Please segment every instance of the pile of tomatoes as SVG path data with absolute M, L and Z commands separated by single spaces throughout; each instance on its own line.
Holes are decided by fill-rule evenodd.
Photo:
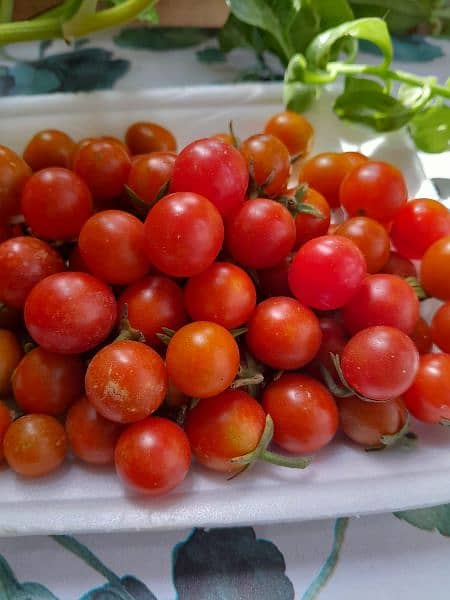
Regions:
M 284 111 L 272 117 L 261 132 L 239 142 L 232 130 L 192 142 L 177 154 L 175 137 L 165 127 L 151 123 L 135 123 L 128 128 L 124 141 L 106 136 L 77 141 L 58 130 L 39 131 L 27 144 L 22 156 L 0 145 L 0 456 L 20 476 L 41 477 L 57 469 L 70 453 L 73 459 L 99 465 L 114 463 L 119 477 L 129 488 L 160 495 L 180 484 L 190 469 L 191 455 L 205 467 L 234 476 L 259 459 L 289 467 L 306 468 L 312 454 L 331 442 L 340 426 L 351 441 L 369 450 L 412 441 L 408 414 L 429 424 L 450 423 L 450 265 L 450 211 L 432 199 L 410 199 L 402 173 L 394 165 L 372 160 L 357 152 L 330 152 L 308 157 L 314 130 L 304 117 Z M 420 317 L 419 302 L 431 296 L 443 301 L 429 324 Z

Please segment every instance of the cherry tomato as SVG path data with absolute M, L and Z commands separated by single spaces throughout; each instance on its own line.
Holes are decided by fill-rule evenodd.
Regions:
M 342 153 L 345 158 L 347 162 L 350 166 L 348 167 L 351 169 L 369 161 L 369 158 L 365 155 L 359 152 L 355 151 L 347 151 Z
M 282 193 L 286 188 L 288 181 L 290 170 L 290 157 L 288 149 L 278 138 L 273 135 L 267 134 L 258 134 L 250 137 L 243 141 L 239 149 L 246 161 L 252 179 L 257 188 L 267 196 L 276 196 Z
M 168 388 L 165 400 L 165 405 L 171 408 L 180 408 L 186 405 L 190 402 L 190 398 L 182 392 L 169 380 L 168 383 Z
M 432 332 L 430 326 L 423 318 L 419 318 L 413 331 L 410 336 L 416 346 L 418 350 L 419 354 L 425 354 L 431 352 L 432 346 L 433 345 Z
M 294 221 L 288 210 L 282 205 L 272 200 L 264 198 L 257 198 L 244 203 L 227 225 L 226 232 L 226 244 L 229 251 L 235 260 L 247 267 L 259 269 L 273 267 L 289 254 L 294 245 L 296 237 L 296 229 Z
M 376 221 L 367 217 L 353 217 L 338 226 L 335 232 L 336 235 L 340 235 L 346 237 L 354 242 L 359 247 L 366 261 L 368 273 L 375 273 L 379 272 L 389 259 L 390 253 L 390 240 L 389 235 L 384 227 Z
M 412 277 L 417 277 L 417 271 L 415 266 L 410 260 L 399 255 L 398 253 L 391 251 L 390 255 L 388 260 L 382 268 L 381 272 L 399 276 L 403 278 Z
M 318 320 L 314 313 L 293 298 L 281 297 L 272 297 L 258 304 L 248 323 L 247 344 L 252 354 L 260 361 L 276 369 L 297 369 L 311 361 L 318 352 L 321 342 L 321 332 Z
M 432 341 L 444 352 L 450 352 L 450 302 L 448 302 L 439 307 L 433 317 L 431 327 Z
M 450 236 L 446 236 L 433 243 L 424 254 L 421 264 L 420 273 L 420 280 L 427 293 L 440 299 L 446 301 L 450 301 Z
M 32 237 L 14 237 L 0 244 L 0 301 L 14 308 L 19 309 L 23 308 L 26 299 L 35 285 L 48 276 L 64 270 L 64 261 L 57 251 L 43 241 Z
M 4 402 L 0 401 L 0 462 L 2 462 L 4 458 L 3 443 L 6 432 L 10 425 L 12 421 L 12 416 L 10 411 L 8 407 Z
M 398 329 L 386 326 L 376 326 L 362 330 L 349 340 L 342 353 L 341 360 L 341 366 L 343 374 L 350 387 L 360 394 L 374 401 L 385 401 L 399 396 L 407 390 L 414 380 L 419 366 L 419 354 L 412 340 L 404 333 Z
M 132 155 L 146 154 L 153 152 L 159 152 L 176 151 L 177 145 L 175 138 L 169 130 L 158 124 L 150 122 L 136 122 L 129 126 L 126 132 L 125 139 L 127 145 Z
M 183 293 L 179 286 L 172 280 L 163 276 L 156 275 L 146 277 L 126 289 L 118 299 L 118 314 L 122 316 L 126 304 L 128 309 L 128 319 L 132 327 L 138 330 L 144 335 L 146 343 L 153 347 L 158 347 L 162 344 L 156 334 L 161 333 L 164 326 L 175 331 L 187 322 L 187 318 L 184 306 Z
M 231 133 L 225 132 L 221 132 L 210 136 L 214 139 L 217 139 L 222 142 L 230 144 L 231 146 L 235 146 L 235 139 Z
M 49 167 L 34 174 L 26 183 L 23 190 L 21 204 L 23 213 L 28 224 L 36 235 L 42 238 L 53 240 L 70 240 L 77 237 L 83 225 L 92 213 L 92 198 L 89 189 L 80 177 L 67 169 L 56 167 Z
M 186 192 L 177 192 L 164 197 L 150 210 L 144 225 L 144 245 L 149 259 L 161 272 L 177 277 L 190 277 L 203 271 L 213 262 L 220 250 L 223 242 L 224 232 L 223 222 L 219 213 L 212 203 L 204 197 L 197 194 Z
M 423 422 L 436 424 L 442 421 L 450 419 L 450 355 L 443 353 L 429 354 L 421 355 L 417 374 L 412 384 L 403 396 L 406 406 L 413 416 Z
M 300 114 L 290 111 L 284 111 L 272 116 L 267 122 L 265 126 L 264 133 L 273 135 L 279 139 L 286 147 L 291 155 L 303 155 L 307 153 L 312 143 L 313 135 L 313 128 L 309 121 Z
M 5 329 L 0 329 L 0 395 L 5 395 L 9 393 L 11 389 L 11 377 L 13 373 L 20 361 L 22 356 L 22 349 L 17 339 L 13 333 Z
M 290 253 L 275 266 L 265 269 L 257 270 L 257 277 L 260 291 L 264 297 L 277 296 L 292 296 L 288 281 L 288 274 L 293 257 Z
M 340 356 L 348 340 L 348 335 L 342 323 L 333 317 L 320 317 L 319 324 L 322 334 L 322 338 L 320 347 L 315 359 L 308 367 L 308 373 L 322 379 L 322 374 L 320 366 L 323 365 L 334 378 L 336 378 L 336 371 L 331 354 Z
M 11 331 L 16 331 L 21 323 L 21 315 L 20 311 L 4 304 L 0 303 L 0 329 L 7 329 Z
M 186 285 L 184 297 L 187 311 L 194 321 L 202 320 L 215 322 L 228 329 L 236 328 L 246 323 L 256 305 L 256 292 L 255 287 L 251 279 L 243 269 L 230 263 L 222 262 L 215 262 L 203 272 L 191 278 Z
M 265 411 L 272 417 L 274 425 L 274 432 L 273 441 L 286 451 L 293 453 L 306 453 L 315 452 L 329 443 L 335 435 L 338 425 L 338 411 L 333 398 L 326 388 L 316 380 L 304 375 L 294 374 L 285 374 L 265 388 L 262 397 L 262 405 Z
M 109 287 L 99 280 L 86 273 L 68 272 L 51 275 L 37 284 L 26 299 L 24 316 L 27 329 L 34 340 L 46 350 L 63 354 L 78 354 L 93 348 L 104 340 L 112 329 L 117 317 L 116 301 Z
M 231 145 L 213 138 L 207 138 L 193 142 L 181 151 L 175 161 L 171 184 L 171 192 L 191 192 L 202 195 L 213 203 L 222 216 L 226 216 L 240 205 L 244 200 L 248 184 L 248 173 L 245 161 L 239 151 Z
M 13 422 L 7 430 L 3 440 L 4 455 L 10 467 L 18 474 L 28 477 L 40 477 L 48 474 L 58 468 L 65 458 L 67 447 L 66 436 L 63 426 L 52 416 L 37 414 L 32 414 L 21 417 Z
M 9 228 L 5 225 L 0 224 L 0 243 L 10 238 L 10 232 Z
M 331 235 L 315 238 L 305 243 L 298 251 L 294 257 L 289 273 L 289 284 L 292 292 L 303 304 L 321 310 L 329 310 L 341 307 L 348 302 L 360 287 L 366 274 L 366 265 L 364 257 L 358 247 L 350 240 L 344 237 L 335 235 Z
M 349 302 L 343 308 L 343 316 L 346 329 L 352 334 L 368 327 L 379 325 L 386 325 L 397 328 L 408 334 L 412 334 L 419 318 L 419 301 L 412 287 L 401 278 L 397 276 L 388 274 L 375 274 L 367 277 Z
M 95 140 L 95 139 L 78 148 L 74 157 L 73 170 L 84 180 L 91 191 L 95 201 L 105 201 L 113 199 L 119 196 L 122 192 L 127 181 L 129 172 L 131 168 L 131 160 L 126 150 L 118 143 L 102 139 Z
M 393 223 L 391 231 L 391 235 L 393 243 L 397 250 L 401 255 L 411 259 L 420 259 L 433 242 L 443 237 L 450 235 L 450 211 L 441 203 L 435 200 L 422 198 L 413 200 L 407 203 L 396 216 Z
M 12 381 L 14 396 L 18 405 L 27 413 L 38 413 L 56 416 L 64 413 L 71 404 L 82 394 L 85 369 L 82 360 L 77 356 L 69 356 L 52 353 L 39 347 L 30 351 L 23 357 L 14 373 Z
M 171 179 L 176 157 L 175 153 L 167 152 L 151 152 L 153 153 L 138 156 L 133 160 L 127 183 L 128 187 L 146 204 L 152 204 L 155 200 L 163 187 L 167 185 Z
M 137 491 L 152 495 L 165 494 L 180 484 L 185 478 L 190 468 L 191 454 L 189 443 L 185 432 L 174 422 L 158 417 L 150 417 L 126 428 L 120 436 L 115 449 L 115 461 L 117 474 L 124 484 Z
M 7 219 L 20 213 L 20 198 L 23 187 L 32 173 L 30 168 L 16 153 L 4 146 L 0 145 L 0 179 L 1 183 L 0 190 L 0 223 L 5 223 Z
M 124 285 L 132 283 L 143 277 L 150 269 L 150 264 L 144 249 L 144 227 L 141 221 L 134 216 L 126 212 L 117 210 L 105 210 L 97 213 L 88 219 L 81 230 L 78 242 L 80 253 L 90 272 L 107 283 Z
M 379 161 L 368 161 L 351 170 L 342 182 L 340 189 L 340 202 L 351 216 L 364 215 L 380 221 L 392 220 L 407 202 L 407 188 L 402 173 L 393 165 Z
M 246 392 L 239 390 L 226 390 L 216 396 L 200 401 L 188 414 L 186 424 L 186 432 L 193 452 L 198 462 L 212 470 L 231 473 L 242 469 L 242 465 L 232 464 L 231 459 L 244 455 L 254 450 L 261 439 L 265 426 L 266 415 L 258 402 Z
M 383 447 L 382 436 L 388 435 L 389 436 L 394 435 L 401 431 L 406 423 L 408 417 L 408 413 L 402 400 L 398 398 L 383 402 L 367 402 L 355 396 L 339 399 L 339 411 L 341 427 L 346 435 L 354 442 L 367 448 L 378 448 Z
M 76 456 L 85 462 L 100 465 L 114 463 L 114 449 L 119 436 L 122 431 L 122 426 L 106 419 L 99 414 L 92 405 L 85 397 L 82 397 L 71 406 L 68 413 L 65 424 L 66 432 L 71 449 Z
M 37 132 L 28 142 L 23 153 L 23 157 L 27 164 L 35 171 L 50 167 L 61 167 L 70 168 L 72 163 L 72 159 L 76 144 L 70 136 L 60 130 L 52 129 L 48 129 Z
M 231 333 L 221 326 L 215 323 L 203 321 L 198 321 L 186 325 L 177 331 L 169 342 L 166 355 L 166 362 L 169 378 L 179 390 L 191 397 L 205 398 L 219 394 L 231 385 L 238 371 L 240 359 L 238 346 Z
M 324 197 L 318 192 L 312 188 L 308 188 L 301 202 L 313 207 L 319 211 L 322 216 L 318 217 L 304 212 L 300 212 L 295 216 L 296 236 L 296 240 L 295 247 L 297 248 L 309 240 L 327 234 L 330 223 L 330 207 Z
M 157 409 L 163 401 L 167 390 L 167 373 L 161 357 L 151 348 L 142 343 L 128 340 L 123 340 L 107 345 L 98 352 L 90 362 L 86 373 L 85 384 L 87 398 L 102 416 L 112 421 L 120 423 L 131 423 L 147 417 Z

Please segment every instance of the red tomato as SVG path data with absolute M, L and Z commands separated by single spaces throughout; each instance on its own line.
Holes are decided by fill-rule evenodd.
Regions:
M 403 278 L 410 277 L 417 277 L 417 271 L 415 266 L 410 260 L 403 257 L 398 254 L 398 253 L 391 251 L 389 258 L 381 270 L 381 272 L 399 276 Z
M 76 144 L 73 139 L 64 132 L 54 129 L 46 129 L 38 132 L 31 138 L 27 144 L 23 153 L 23 157 L 27 164 L 35 171 L 50 167 L 61 167 L 70 168 L 72 163 L 72 159 Z
M 184 306 L 183 293 L 179 286 L 172 280 L 166 277 L 157 275 L 146 277 L 126 289 L 118 299 L 118 314 L 122 316 L 126 304 L 128 309 L 128 319 L 132 327 L 138 330 L 144 335 L 146 343 L 153 347 L 158 347 L 162 344 L 156 334 L 161 333 L 164 326 L 175 331 L 185 324 L 187 318 Z
M 420 354 L 425 354 L 431 352 L 433 343 L 432 336 L 432 332 L 430 326 L 423 318 L 419 318 L 413 331 L 410 336 L 417 348 Z
M 4 439 L 6 432 L 10 425 L 12 421 L 12 416 L 10 411 L 8 407 L 4 402 L 0 401 L 0 463 L 3 461 L 4 457 L 3 445 Z
M 390 254 L 390 240 L 389 235 L 384 227 L 376 221 L 367 217 L 353 217 L 338 226 L 335 232 L 336 235 L 340 235 L 346 237 L 355 243 L 361 251 L 365 259 L 369 273 L 377 273 L 388 261 Z
M 190 277 L 203 271 L 213 262 L 220 250 L 223 242 L 224 232 L 223 222 L 219 213 L 211 202 L 204 197 L 197 194 L 186 192 L 177 192 L 164 197 L 150 210 L 144 225 L 144 245 L 149 259 L 161 272 L 177 277 Z
M 76 456 L 85 462 L 100 465 L 113 463 L 115 445 L 122 430 L 122 426 L 107 420 L 98 413 L 92 405 L 85 397 L 82 397 L 72 405 L 68 412 L 65 424 L 66 432 L 71 449 Z
M 322 336 L 318 320 L 314 313 L 294 299 L 286 297 L 272 297 L 258 304 L 248 323 L 247 344 L 252 354 L 260 361 L 276 369 L 298 369 L 312 360 L 319 350 Z
M 294 374 L 285 374 L 265 388 L 262 397 L 262 404 L 265 411 L 272 417 L 274 425 L 274 432 L 273 441 L 286 451 L 293 453 L 306 453 L 315 452 L 329 443 L 336 433 L 338 426 L 338 411 L 333 398 L 324 386 L 316 380 L 304 375 Z
M 282 205 L 275 201 L 264 198 L 257 198 L 244 203 L 227 225 L 226 232 L 226 244 L 230 253 L 235 260 L 247 267 L 259 269 L 273 267 L 289 254 L 294 245 L 296 237 L 296 229 L 294 221 L 288 210 Z
M 344 323 L 347 330 L 352 334 L 368 327 L 379 325 L 386 325 L 397 328 L 411 335 L 419 318 L 419 301 L 412 287 L 401 278 L 397 276 L 388 274 L 375 274 L 367 277 L 352 298 L 343 308 Z
M 18 310 L 4 304 L 0 303 L 0 329 L 7 329 L 11 331 L 16 331 L 21 323 L 21 314 Z
M 239 369 L 240 358 L 237 344 L 231 333 L 221 326 L 215 323 L 203 321 L 198 321 L 186 325 L 177 331 L 170 341 L 167 349 L 166 362 L 169 378 L 179 390 L 191 397 L 205 398 L 219 394 L 231 385 Z
M 244 455 L 254 450 L 259 442 L 264 431 L 266 415 L 258 402 L 246 392 L 239 390 L 226 390 L 218 395 L 201 401 L 188 413 L 186 424 L 186 432 L 193 452 L 198 462 L 212 470 L 231 473 L 242 469 L 242 465 L 232 464 L 231 459 Z
M 4 146 L 0 145 L 0 179 L 1 183 L 0 190 L 0 223 L 4 224 L 9 218 L 20 213 L 20 198 L 23 187 L 32 173 L 30 168 L 16 153 Z
M 323 317 L 319 319 L 319 324 L 322 334 L 322 339 L 320 347 L 315 359 L 308 368 L 308 373 L 322 379 L 321 366 L 322 364 L 335 379 L 336 377 L 336 371 L 331 354 L 340 356 L 348 340 L 348 334 L 341 322 L 332 317 Z
M 426 354 L 421 356 L 417 374 L 412 384 L 404 394 L 403 398 L 408 409 L 414 417 L 424 422 L 437 424 L 443 420 L 450 420 L 450 355 L 442 353 Z
M 14 237 L 0 244 L 0 301 L 16 309 L 22 309 L 30 292 L 37 283 L 48 276 L 64 270 L 64 261 L 57 251 L 46 243 L 33 237 Z
M 263 194 L 269 196 L 276 196 L 281 194 L 286 189 L 290 172 L 290 157 L 288 149 L 278 138 L 273 135 L 267 134 L 256 134 L 244 140 L 239 149 L 245 159 L 251 177 L 255 186 L 260 190 L 259 194 Z
M 0 329 L 0 396 L 7 395 L 11 389 L 11 377 L 13 373 L 20 361 L 22 356 L 22 349 L 16 337 L 12 332 L 5 329 Z
M 255 287 L 251 279 L 243 269 L 230 263 L 222 262 L 215 262 L 203 272 L 189 279 L 185 288 L 184 297 L 187 311 L 192 319 L 196 321 L 200 320 L 216 322 L 227 329 L 237 328 L 247 322 L 256 305 L 256 292 Z
M 183 149 L 177 157 L 174 165 L 171 186 L 171 192 L 192 192 L 203 196 L 213 203 L 222 216 L 227 215 L 239 206 L 244 200 L 248 184 L 248 173 L 245 161 L 239 151 L 229 144 L 213 138 L 207 138 L 193 142 Z
M 169 130 L 158 124 L 150 122 L 136 122 L 129 126 L 126 132 L 125 139 L 127 145 L 132 155 L 146 154 L 152 152 L 161 152 L 176 151 L 177 145 L 175 138 Z
M 302 246 L 294 257 L 289 273 L 289 284 L 292 292 L 303 304 L 321 310 L 329 310 L 341 307 L 348 302 L 360 287 L 366 274 L 366 265 L 364 257 L 358 247 L 351 241 L 341 236 L 330 235 L 312 239 Z
M 431 327 L 432 341 L 444 352 L 450 352 L 450 301 L 440 306 L 440 307 L 433 316 Z
M 63 426 L 52 416 L 36 414 L 32 414 L 21 417 L 13 422 L 6 431 L 3 442 L 4 455 L 10 467 L 18 474 L 28 477 L 40 477 L 48 474 L 58 468 L 65 458 L 67 447 L 66 435 Z
M 377 326 L 362 330 L 352 337 L 343 350 L 341 358 L 341 366 L 344 377 L 350 387 L 360 394 L 374 401 L 385 401 L 399 396 L 407 390 L 414 380 L 419 366 L 419 354 L 413 342 L 406 334 L 399 330 L 388 326 Z
M 420 280 L 427 293 L 440 299 L 446 301 L 450 301 L 450 235 L 435 241 L 428 249 L 423 256 L 420 271 Z
M 167 185 L 171 179 L 176 156 L 173 152 L 153 152 L 152 153 L 138 156 L 133 160 L 127 183 L 128 187 L 145 203 L 150 205 L 154 202 L 163 187 Z
M 279 139 L 286 147 L 291 155 L 303 155 L 307 153 L 312 143 L 313 135 L 313 128 L 309 121 L 300 114 L 290 111 L 283 111 L 272 116 L 267 122 L 265 126 L 264 133 L 273 135 Z
M 64 413 L 67 409 L 83 392 L 84 373 L 85 369 L 82 360 L 77 356 L 70 356 L 51 353 L 39 347 L 32 350 L 25 355 L 15 370 L 12 381 L 14 396 L 18 405 L 27 413 L 38 413 L 56 416 Z
M 393 243 L 397 250 L 401 255 L 411 259 L 420 259 L 428 248 L 437 240 L 443 237 L 450 235 L 450 211 L 441 203 L 435 200 L 427 199 L 416 199 L 407 203 L 396 216 L 393 223 L 391 231 L 391 235 Z
M 67 169 L 56 167 L 49 167 L 34 174 L 27 182 L 23 190 L 21 202 L 22 211 L 28 224 L 36 235 L 42 238 L 53 240 L 70 240 L 77 237 L 83 225 L 92 213 L 92 198 L 89 189 L 80 177 Z
M 259 289 L 264 297 L 277 296 L 292 296 L 288 280 L 288 274 L 293 257 L 290 253 L 284 259 L 274 266 L 266 269 L 257 270 L 257 278 L 259 285 Z
M 180 484 L 185 478 L 190 468 L 191 454 L 189 443 L 185 432 L 176 424 L 169 420 L 157 417 L 149 417 L 126 428 L 121 435 L 115 449 L 115 461 L 117 474 L 124 484 L 139 492 L 151 495 L 158 495 L 167 493 Z
M 340 202 L 351 216 L 364 215 L 380 221 L 388 221 L 394 218 L 407 202 L 407 188 L 402 173 L 393 165 L 379 161 L 368 161 L 353 169 L 342 182 L 340 189 Z
M 167 389 L 167 373 L 161 357 L 152 349 L 142 343 L 128 340 L 111 343 L 100 350 L 90 362 L 86 373 L 85 384 L 87 398 L 102 416 L 112 421 L 120 423 L 131 423 L 145 418 L 155 411 L 163 402 Z
M 34 340 L 46 350 L 63 354 L 78 354 L 93 348 L 106 339 L 113 327 L 117 317 L 116 301 L 109 287 L 99 280 L 86 273 L 69 272 L 52 275 L 41 281 L 33 289 L 26 300 L 24 315 L 27 328 Z
M 301 202 L 313 207 L 319 211 L 322 216 L 318 217 L 304 212 L 300 212 L 295 216 L 296 236 L 296 247 L 300 246 L 309 240 L 327 234 L 330 223 L 330 207 L 324 197 L 318 192 L 312 188 L 308 188 Z

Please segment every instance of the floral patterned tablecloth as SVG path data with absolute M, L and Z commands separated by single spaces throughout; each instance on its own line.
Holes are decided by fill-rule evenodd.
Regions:
M 0 539 L 0 600 L 117 600 L 286 600 L 294 598 L 309 600 L 320 596 L 321 600 L 387 600 L 396 598 L 446 600 L 450 597 L 450 539 L 450 505 L 405 513 L 270 526 L 168 532 L 88 535 Z M 79 41 L 70 49 L 62 42 L 10 46 L 0 54 L 0 96 L 116 88 L 130 90 L 158 86 L 227 82 L 237 80 L 277 79 L 280 73 L 278 65 L 257 63 L 249 53 L 236 51 L 226 59 L 216 48 L 212 32 L 200 30 L 128 29 Z M 449 76 L 450 44 L 413 37 L 395 42 L 397 63 L 408 62 L 407 68 L 421 74 L 436 73 L 444 80 Z

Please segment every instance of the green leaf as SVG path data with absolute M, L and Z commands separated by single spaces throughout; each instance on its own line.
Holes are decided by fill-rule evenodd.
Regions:
M 195 28 L 168 28 L 160 27 L 156 28 L 130 27 L 122 30 L 114 38 L 115 43 L 119 46 L 124 47 L 159 51 L 174 50 L 182 48 L 194 47 L 209 39 L 212 35 L 210 30 Z
M 412 137 L 418 148 L 424 152 L 435 153 L 446 151 L 450 149 L 450 106 L 441 103 L 437 103 L 431 105 L 415 115 L 410 124 L 409 129 Z
M 283 92 L 283 101 L 285 106 L 290 110 L 297 112 L 303 112 L 308 109 L 320 94 L 318 86 L 307 84 L 303 82 L 304 77 L 307 67 L 305 57 L 301 54 L 297 54 L 291 60 L 285 72 Z
M 450 504 L 447 504 L 439 506 L 421 509 L 402 511 L 394 513 L 397 518 L 401 519 L 418 528 L 428 531 L 437 531 L 444 536 L 450 536 Z
M 199 61 L 207 64 L 214 63 L 222 63 L 226 61 L 225 55 L 219 48 L 213 47 L 208 47 L 197 51 L 196 55 Z
M 321 30 L 329 29 L 347 21 L 350 21 L 354 19 L 354 15 L 350 3 L 346 0 L 314 0 L 314 5 L 320 17 L 321 25 Z

